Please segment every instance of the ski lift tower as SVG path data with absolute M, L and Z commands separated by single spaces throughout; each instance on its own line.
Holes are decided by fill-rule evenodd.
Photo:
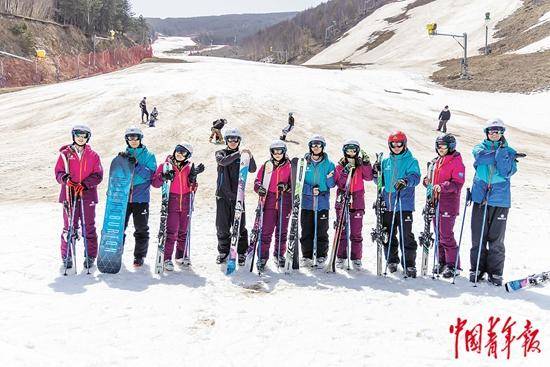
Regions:
M 437 23 L 431 23 L 426 25 L 426 28 L 430 37 L 435 36 L 448 36 L 454 38 L 460 46 L 464 51 L 464 55 L 461 61 L 461 72 L 460 79 L 471 79 L 468 70 L 468 63 L 467 56 L 468 58 L 467 50 L 467 46 L 468 38 L 467 33 L 460 34 L 442 33 L 437 31 Z M 462 43 L 458 40 L 461 38 L 464 39 Z

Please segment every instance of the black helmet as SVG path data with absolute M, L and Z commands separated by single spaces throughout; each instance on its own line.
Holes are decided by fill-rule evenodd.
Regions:
M 435 150 L 437 154 L 437 151 L 438 145 L 447 145 L 448 149 L 448 153 L 452 153 L 455 151 L 456 147 L 456 138 L 451 134 L 445 134 L 437 137 L 435 143 Z

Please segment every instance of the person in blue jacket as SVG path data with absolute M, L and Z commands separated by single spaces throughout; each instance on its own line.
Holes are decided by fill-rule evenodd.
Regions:
M 329 243 L 328 228 L 329 230 L 330 189 L 336 186 L 334 175 L 335 165 L 324 151 L 326 144 L 325 139 L 319 135 L 315 135 L 308 141 L 309 151 L 305 156 L 307 164 L 302 195 L 301 226 L 301 235 L 300 239 L 303 258 L 302 262 L 304 266 L 321 266 L 325 261 L 327 256 Z M 317 229 L 316 238 L 316 254 L 314 250 L 315 228 Z
M 125 139 L 127 146 L 125 151 L 118 154 L 127 158 L 129 162 L 135 165 L 128 205 L 127 208 L 125 222 L 125 230 L 128 225 L 130 216 L 133 217 L 135 245 L 133 263 L 135 267 L 141 267 L 147 254 L 149 239 L 149 229 L 148 225 L 149 213 L 150 190 L 152 179 L 156 169 L 156 157 L 142 144 L 143 136 L 142 131 L 136 127 L 129 127 L 125 133 Z
M 383 192 L 386 209 L 383 215 L 383 225 L 388 231 L 388 238 L 395 210 L 394 226 L 392 238 L 385 243 L 384 253 L 388 254 L 388 246 L 390 246 L 389 256 L 386 260 L 389 271 L 393 273 L 397 270 L 400 261 L 398 248 L 404 247 L 401 264 L 407 276 L 416 278 L 416 258 L 417 244 L 412 232 L 413 216 L 415 200 L 415 187 L 420 183 L 420 170 L 418 162 L 407 147 L 407 137 L 403 132 L 397 131 L 388 136 L 388 144 L 390 151 L 390 156 L 382 161 L 381 166 L 375 163 L 374 170 L 376 175 L 383 171 Z M 397 239 L 398 228 L 401 232 L 399 237 L 404 239 L 403 243 Z M 403 228 L 399 229 L 401 225 L 400 211 L 402 215 Z M 396 198 L 399 191 L 399 198 L 396 206 Z
M 505 259 L 505 252 L 504 241 L 508 212 L 511 205 L 510 177 L 518 171 L 516 162 L 517 152 L 509 146 L 504 136 L 505 128 L 502 119 L 493 119 L 488 121 L 487 125 L 484 130 L 486 137 L 483 142 L 473 148 L 475 175 L 473 180 L 472 195 L 473 206 L 472 210 L 471 223 L 472 246 L 470 254 L 470 282 L 476 282 L 484 278 L 486 272 L 490 283 L 498 286 L 502 286 L 502 278 Z M 479 267 L 476 275 L 476 270 L 478 262 L 478 252 L 479 256 Z M 483 223 L 484 213 L 486 209 L 485 223 Z M 481 252 L 478 251 L 481 244 Z M 481 233 L 483 227 L 483 238 Z

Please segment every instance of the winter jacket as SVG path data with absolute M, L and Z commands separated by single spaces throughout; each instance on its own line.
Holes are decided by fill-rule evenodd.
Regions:
M 437 119 L 442 120 L 450 120 L 451 114 L 450 110 L 442 110 L 440 113 L 439 118 Z
M 168 210 L 169 212 L 176 211 L 178 212 L 185 211 L 189 208 L 189 196 L 192 188 L 189 182 L 189 176 L 191 164 L 189 161 L 185 162 L 181 168 L 177 166 L 172 159 L 172 156 L 168 156 L 165 161 L 165 162 L 159 165 L 153 177 L 152 186 L 157 188 L 161 187 L 164 182 L 162 176 L 164 163 L 170 163 L 171 167 L 175 172 L 174 179 L 170 183 Z
M 288 124 L 293 127 L 295 123 L 295 120 L 293 116 L 289 116 L 288 120 Z
M 394 187 L 395 183 L 400 179 L 405 179 L 407 182 L 407 186 L 401 190 L 400 196 L 401 200 L 401 209 L 404 211 L 415 211 L 415 187 L 420 181 L 420 170 L 418 162 L 413 156 L 410 150 L 408 149 L 400 155 L 392 154 L 387 158 L 382 161 L 382 167 L 384 183 L 384 189 L 383 191 L 385 204 L 389 211 L 393 211 L 394 207 L 396 191 Z M 399 210 L 398 206 L 395 210 Z
M 459 215 L 460 198 L 461 190 L 465 180 L 465 168 L 460 153 L 454 151 L 454 153 L 441 157 L 436 158 L 433 163 L 435 164 L 433 174 L 432 185 L 440 185 L 441 189 L 439 196 L 439 208 L 440 212 L 446 212 L 451 215 Z M 427 189 L 431 191 L 431 186 Z
M 97 187 L 101 182 L 103 178 L 103 170 L 99 156 L 87 143 L 80 158 L 72 144 L 60 147 L 60 154 L 55 167 L 55 175 L 57 182 L 61 184 L 61 189 L 59 197 L 59 202 L 64 202 L 66 199 L 66 186 L 62 179 L 65 174 L 69 173 L 72 181 L 76 183 L 81 183 L 84 187 L 82 199 L 86 201 L 98 202 Z M 61 155 L 67 157 L 69 172 L 66 172 L 64 161 Z
M 154 155 L 143 145 L 139 146 L 141 147 L 135 148 L 126 147 L 127 154 L 136 158 L 137 162 L 134 172 L 129 202 L 138 203 L 146 203 L 150 201 L 150 188 L 153 177 L 157 168 L 156 159 Z
M 139 105 L 139 106 L 142 110 L 146 110 L 146 100 L 144 99 L 142 99 Z
M 224 127 L 225 123 L 222 119 L 219 119 L 213 122 L 213 128 L 216 129 L 220 130 Z
M 371 181 L 373 177 L 372 167 L 367 157 L 366 161 L 356 162 L 356 167 L 353 172 L 350 185 L 351 198 L 350 209 L 365 209 L 364 191 L 364 181 Z M 348 174 L 344 169 L 347 161 L 342 158 L 336 167 L 335 172 L 335 179 L 338 189 L 338 195 L 345 190 Z
M 265 209 L 278 209 L 279 203 L 280 193 L 278 189 L 278 184 L 283 183 L 289 188 L 282 193 L 283 197 L 283 202 L 286 206 L 291 204 L 292 198 L 290 189 L 291 187 L 291 164 L 287 157 L 285 161 L 273 169 L 268 187 L 265 188 L 268 190 L 265 200 Z M 264 176 L 265 164 L 263 164 L 258 171 L 255 181 L 254 190 L 257 193 L 262 182 Z
M 473 150 L 474 159 L 474 167 L 476 171 L 474 178 L 472 190 L 472 200 L 476 203 L 482 203 L 487 196 L 489 206 L 511 208 L 510 177 L 517 172 L 517 167 L 515 159 L 516 151 L 507 145 L 506 141 L 501 142 L 499 141 L 495 142 L 485 139 L 482 143 L 475 146 Z
M 216 197 L 224 198 L 235 202 L 237 193 L 240 165 L 240 161 L 241 151 L 233 151 L 226 148 L 221 150 L 216 151 L 215 155 L 218 166 L 217 167 L 218 176 L 217 177 L 217 182 Z M 256 172 L 257 167 L 254 158 L 251 156 L 248 172 L 252 173 Z
M 336 185 L 334 175 L 335 165 L 329 158 L 328 154 L 324 153 L 322 158 L 320 161 L 316 162 L 311 159 L 311 154 L 309 153 L 305 155 L 307 163 L 303 189 L 302 204 L 302 208 L 308 210 L 313 210 L 313 188 L 317 187 L 319 190 L 317 211 L 330 209 L 330 188 L 332 188 Z M 326 178 L 330 173 L 334 174 L 330 177 Z

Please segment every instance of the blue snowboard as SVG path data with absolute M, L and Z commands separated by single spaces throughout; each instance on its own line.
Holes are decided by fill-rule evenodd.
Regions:
M 133 166 L 126 157 L 116 156 L 111 163 L 109 173 L 109 182 L 107 194 L 105 213 L 101 235 L 97 266 L 100 272 L 114 274 L 120 272 L 123 249 L 125 219 L 133 175 Z

